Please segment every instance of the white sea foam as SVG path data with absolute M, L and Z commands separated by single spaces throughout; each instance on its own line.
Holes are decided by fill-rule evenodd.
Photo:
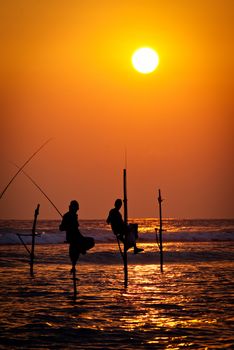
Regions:
M 165 219 L 164 221 L 163 242 L 201 242 L 224 241 L 234 241 L 234 220 L 183 220 Z M 22 235 L 22 238 L 27 244 L 31 242 L 31 232 L 32 222 L 28 220 L 0 220 L 0 244 L 21 244 L 17 234 Z M 97 243 L 110 243 L 115 242 L 115 237 L 110 228 L 105 222 L 104 220 L 80 220 L 80 229 L 83 235 L 93 237 Z M 53 220 L 40 220 L 37 225 L 37 235 L 36 240 L 37 244 L 52 244 L 63 243 L 65 240 L 65 233 L 59 231 L 59 221 Z M 158 227 L 158 221 L 154 219 L 135 219 L 134 222 L 138 223 L 139 229 L 139 242 L 153 242 L 157 241 L 157 236 L 155 228 Z

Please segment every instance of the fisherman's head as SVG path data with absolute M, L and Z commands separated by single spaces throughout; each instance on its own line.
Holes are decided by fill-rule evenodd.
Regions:
M 116 199 L 115 204 L 115 208 L 119 210 L 122 206 L 122 200 L 120 199 Z
M 76 200 L 72 200 L 70 203 L 69 207 L 69 211 L 76 212 L 77 212 L 78 209 L 79 211 L 79 204 Z

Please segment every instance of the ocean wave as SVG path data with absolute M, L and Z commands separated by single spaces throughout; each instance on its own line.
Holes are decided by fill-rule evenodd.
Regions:
M 224 241 L 234 241 L 234 220 L 228 219 L 199 219 L 195 220 L 181 219 L 163 219 L 163 232 L 162 234 L 164 242 L 201 242 Z M 0 244 L 21 244 L 18 235 L 22 235 L 25 244 L 31 243 L 32 221 L 28 220 L 0 220 Z M 105 220 L 80 220 L 80 227 L 81 233 L 85 236 L 90 236 L 94 238 L 97 243 L 113 243 L 116 239 L 111 230 L 110 226 L 106 224 Z M 37 244 L 56 244 L 65 242 L 65 233 L 58 230 L 60 221 L 56 220 L 38 220 L 36 230 L 38 234 L 36 238 Z M 159 219 L 147 218 L 132 219 L 128 222 L 133 222 L 138 224 L 139 238 L 139 242 L 153 242 L 157 241 L 157 230 L 159 226 Z
M 224 241 L 234 241 L 234 232 L 214 232 L 210 231 L 208 232 L 163 232 L 162 238 L 164 242 L 201 242 Z M 31 244 L 32 237 L 29 231 L 11 232 L 8 230 L 5 232 L 0 233 L 0 244 L 21 244 L 19 237 L 20 236 L 26 244 Z M 65 233 L 57 232 L 44 231 L 36 234 L 36 244 L 57 244 L 65 242 Z M 114 235 L 111 231 L 99 230 L 89 230 L 83 230 L 82 233 L 85 236 L 90 236 L 94 238 L 97 243 L 113 243 L 116 239 Z M 143 234 L 139 233 L 139 237 L 138 242 L 157 242 L 157 237 L 155 232 L 148 232 Z

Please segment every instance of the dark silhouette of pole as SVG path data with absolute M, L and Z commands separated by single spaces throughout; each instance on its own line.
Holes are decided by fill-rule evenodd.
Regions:
M 25 248 L 29 255 L 29 257 L 31 253 L 29 249 L 23 240 L 21 236 L 23 235 L 17 234 L 17 235 L 20 240 L 22 244 Z
M 74 300 L 76 300 L 77 294 L 77 280 L 78 280 L 76 276 L 76 269 L 74 268 L 72 272 L 73 274 L 73 279 L 72 277 L 73 282 L 74 296 Z
M 158 196 L 159 210 L 159 240 L 160 258 L 160 269 L 162 274 L 163 272 L 163 250 L 162 233 L 163 230 L 162 225 L 162 201 L 163 201 L 161 197 L 161 192 L 159 188 L 158 192 Z
M 123 201 L 124 205 L 124 222 L 127 228 L 128 221 L 128 217 L 127 202 L 127 188 L 126 173 L 126 169 L 124 169 L 123 172 L 123 191 L 124 197 Z M 123 259 L 124 265 L 124 285 L 126 289 L 128 285 L 128 272 L 127 253 L 126 240 L 126 236 L 125 234 L 124 245 Z
M 29 255 L 30 274 L 32 278 L 34 276 L 33 271 L 34 257 L 35 257 L 34 253 L 35 249 L 35 245 L 36 229 L 37 216 L 39 215 L 39 209 L 40 205 L 38 203 L 36 210 L 35 208 L 34 219 L 32 228 L 32 232 L 30 235 L 26 234 L 17 234 L 18 237 L 22 244 L 25 248 Z M 23 240 L 21 236 L 32 236 L 31 249 L 31 250 L 29 249 Z
M 39 210 L 40 204 L 38 204 L 36 210 L 35 208 L 34 219 L 32 230 L 32 242 L 30 256 L 30 274 L 32 278 L 34 274 L 33 273 L 34 257 L 35 257 L 34 253 L 35 249 L 35 238 L 36 228 L 37 218 L 39 214 Z
M 124 197 L 123 201 L 124 207 L 124 221 L 127 226 L 128 223 L 128 216 L 127 199 L 127 180 L 126 169 L 123 169 L 123 185 Z

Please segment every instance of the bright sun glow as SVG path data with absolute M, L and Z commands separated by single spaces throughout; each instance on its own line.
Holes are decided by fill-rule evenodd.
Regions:
M 141 48 L 134 52 L 134 53 L 132 57 L 132 63 L 134 67 L 137 71 L 141 73 L 146 74 L 153 72 L 157 67 L 159 63 L 159 57 L 157 53 L 152 49 L 150 48 Z

